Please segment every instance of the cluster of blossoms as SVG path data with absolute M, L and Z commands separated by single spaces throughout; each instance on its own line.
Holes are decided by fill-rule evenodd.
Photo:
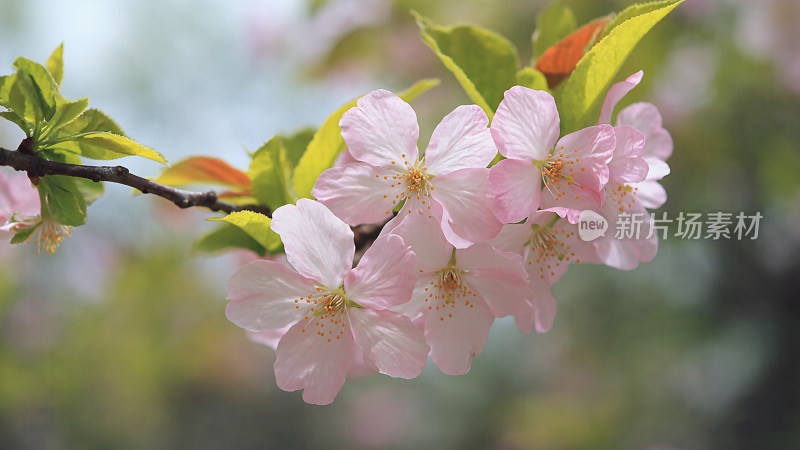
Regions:
M 557 310 L 550 288 L 564 274 L 569 263 L 592 262 L 627 270 L 653 258 L 658 248 L 655 235 L 650 239 L 602 237 L 590 242 L 579 239 L 578 222 L 582 211 L 593 210 L 614 227 L 619 213 L 646 213 L 645 227 L 651 226 L 646 208 L 658 208 L 667 198 L 659 180 L 670 171 L 664 160 L 671 155 L 672 143 L 653 104 L 637 103 L 619 112 L 616 127 L 609 124 L 615 104 L 641 80 L 641 71 L 610 88 L 597 124 L 560 137 L 560 120 L 552 95 L 520 86 L 507 90 L 491 124 L 482 109 L 475 105 L 459 106 L 438 124 L 423 156 L 417 148 L 419 129 L 413 108 L 392 93 L 380 89 L 363 97 L 342 118 L 340 123 L 348 154 L 318 178 L 313 193 L 318 201 L 303 199 L 275 210 L 271 226 L 284 242 L 287 264 L 259 259 L 240 268 L 228 281 L 227 317 L 262 342 L 276 347 L 275 375 L 278 386 L 285 390 L 303 389 L 303 400 L 320 405 L 332 402 L 349 373 L 375 371 L 395 377 L 412 378 L 419 374 L 429 357 L 446 374 L 466 374 L 473 357 L 482 351 L 494 318 L 512 315 L 521 332 L 550 330 Z M 353 269 L 355 250 L 350 226 L 387 222 L 378 238 Z M 489 168 L 498 151 L 505 159 Z
M 23 173 L 10 175 L 0 172 L 0 245 L 8 242 L 16 233 L 29 232 L 26 242 L 35 242 L 37 246 L 37 252 L 45 251 L 52 254 L 57 248 L 70 234 L 70 228 L 60 224 L 51 218 L 40 214 L 40 196 L 38 191 L 31 183 L 27 175 Z

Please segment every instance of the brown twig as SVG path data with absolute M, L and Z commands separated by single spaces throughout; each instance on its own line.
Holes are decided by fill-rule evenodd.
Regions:
M 205 207 L 214 211 L 233 212 L 247 210 L 258 212 L 270 216 L 271 212 L 269 208 L 257 205 L 239 205 L 219 200 L 215 191 L 192 192 L 160 184 L 130 173 L 128 169 L 122 166 L 88 166 L 64 163 L 46 160 L 24 151 L 26 139 L 20 145 L 19 152 L 0 148 L 0 165 L 9 166 L 19 171 L 26 171 L 32 180 L 49 175 L 62 175 L 87 179 L 97 182 L 105 181 L 129 186 L 138 190 L 144 194 L 152 194 L 166 199 L 172 202 L 180 208 L 199 207 Z

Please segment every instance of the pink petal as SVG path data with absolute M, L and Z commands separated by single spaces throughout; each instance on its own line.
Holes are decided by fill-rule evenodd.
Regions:
M 568 208 L 580 211 L 586 209 L 599 209 L 603 199 L 603 188 L 609 179 L 608 164 L 612 157 L 615 144 L 615 137 L 613 128 L 607 124 L 582 129 L 563 137 L 556 145 L 554 153 L 549 157 L 547 161 L 558 161 L 562 163 L 561 175 L 545 183 L 544 192 L 549 193 L 542 200 L 542 207 L 547 208 L 555 206 Z
M 257 260 L 244 265 L 233 274 L 226 285 L 228 297 L 231 300 L 226 307 L 226 315 L 230 321 L 243 328 L 253 331 L 272 330 L 282 328 L 299 320 L 308 312 L 309 308 L 298 304 L 300 298 L 316 292 L 312 281 L 296 273 L 280 263 L 264 260 Z
M 673 141 L 671 136 L 668 131 L 663 128 L 661 115 L 656 106 L 649 103 L 635 103 L 621 110 L 618 116 L 618 125 L 629 125 L 635 128 L 644 134 L 646 142 L 645 150 L 643 156 L 666 160 L 671 156 L 673 149 Z
M 649 158 L 644 158 L 648 166 L 648 172 L 645 181 L 661 180 L 661 179 L 669 174 L 671 170 L 667 163 L 660 159 L 648 157 Z
M 450 375 L 460 375 L 468 372 L 471 364 L 472 358 L 480 353 L 484 348 L 493 320 L 492 314 L 484 302 L 479 297 L 471 297 L 468 305 L 464 300 L 457 300 L 429 313 L 425 323 L 425 335 L 431 347 L 430 357 L 443 373 Z
M 423 315 L 428 312 L 428 300 L 430 290 L 436 283 L 439 279 L 439 275 L 432 272 L 421 273 L 416 284 L 410 302 L 392 308 L 392 311 L 396 312 L 410 318 L 413 322 Z
M 351 300 L 365 307 L 372 308 L 388 309 L 392 307 L 409 301 L 411 297 L 417 278 L 416 257 L 400 236 L 394 235 L 388 235 L 375 241 L 362 257 L 357 267 L 348 274 L 344 281 L 344 286 L 347 297 Z
M 666 191 L 662 185 L 656 181 L 646 181 L 639 183 L 635 183 L 631 185 L 636 194 L 636 197 L 641 205 L 647 208 L 659 208 L 667 201 L 667 195 Z
M 438 222 L 423 215 L 415 214 L 408 214 L 401 224 L 394 229 L 392 233 L 401 236 L 406 245 L 409 245 L 416 255 L 418 269 L 423 272 L 431 272 L 447 265 L 452 255 L 453 246 L 446 240 Z
M 308 322 L 302 321 L 292 326 L 280 341 L 276 351 L 276 360 L 274 366 L 277 386 L 286 391 L 303 390 L 303 400 L 312 404 L 328 404 L 332 402 L 344 384 L 354 353 L 354 345 L 353 336 L 348 326 L 333 328 L 330 333 L 322 331 L 323 318 L 319 317 Z
M 414 326 L 409 318 L 391 311 L 349 308 L 348 312 L 356 342 L 381 373 L 391 376 L 409 379 L 418 376 L 426 363 L 429 348 L 425 341 L 424 335 Z
M 349 164 L 358 163 L 359 161 L 354 158 L 346 148 L 338 155 L 334 163 L 333 167 L 342 167 Z
M 517 253 L 501 252 L 496 250 L 487 243 L 480 243 L 465 249 L 456 250 L 456 264 L 458 269 L 465 271 L 463 275 L 465 282 L 473 292 L 485 300 L 493 316 L 498 317 L 513 315 L 519 320 L 530 323 L 533 312 L 530 303 L 532 294 L 528 287 L 528 275 L 523 265 L 521 256 Z M 528 226 L 528 237 L 531 230 Z
M 494 237 L 499 231 L 502 225 L 496 218 L 491 209 L 493 199 L 488 190 L 487 180 L 489 169 L 464 169 L 434 178 L 432 182 L 432 198 L 440 204 L 443 210 L 442 222 L 448 221 L 453 232 L 465 240 L 472 242 L 484 242 Z
M 352 226 L 363 224 L 376 223 L 386 220 L 395 206 L 392 202 L 396 200 L 403 188 L 396 182 L 397 172 L 361 163 L 354 163 L 342 167 L 327 169 L 317 178 L 312 194 L 332 212 L 343 221 Z
M 351 269 L 355 250 L 353 231 L 322 204 L 308 199 L 299 199 L 296 205 L 284 205 L 274 211 L 271 224 L 272 229 L 281 236 L 288 261 L 299 273 L 332 289 L 338 288 Z
M 490 169 L 488 181 L 490 190 L 496 196 L 493 211 L 501 223 L 510 223 L 517 222 L 527 217 L 540 206 L 541 198 L 541 173 L 539 169 L 529 162 L 515 159 L 507 159 L 501 161 Z
M 540 333 L 548 332 L 552 328 L 557 311 L 557 303 L 551 292 L 550 286 L 546 284 L 541 284 L 534 291 L 533 301 L 534 317 L 534 322 L 535 330 Z
M 287 326 L 283 328 L 274 330 L 266 330 L 257 332 L 247 331 L 246 333 L 249 339 L 254 342 L 270 347 L 275 350 L 280 340 L 286 333 L 291 328 Z
M 497 151 L 488 126 L 489 120 L 482 108 L 476 105 L 462 105 L 446 116 L 436 128 L 431 136 L 430 143 L 425 153 L 425 163 L 429 173 L 436 175 L 441 175 L 465 168 L 485 168 L 495 156 Z
M 514 86 L 505 92 L 504 99 L 498 107 L 491 125 L 491 132 L 500 153 L 507 158 L 518 159 L 526 161 L 543 161 L 548 155 L 560 133 L 560 120 L 554 99 L 550 94 L 544 91 L 539 91 L 520 86 Z
M 383 90 L 376 90 L 358 99 L 357 106 L 345 112 L 340 122 L 343 138 L 352 156 L 357 160 L 376 166 L 402 170 L 405 162 L 413 163 L 418 157 L 417 143 L 419 132 L 416 115 L 410 105 L 389 91 Z
M 625 81 L 616 83 L 610 88 L 604 101 L 601 110 L 598 122 L 598 124 L 610 124 L 613 111 L 617 103 L 631 90 L 638 85 L 642 78 L 644 72 L 640 71 L 628 77 Z
M 522 249 L 524 244 L 529 241 L 532 233 L 531 227 L 526 223 L 521 224 L 510 224 L 504 225 L 499 234 L 490 241 L 493 247 L 500 251 L 512 252 L 517 253 L 522 253 Z
M 643 181 L 648 175 L 649 166 L 643 157 L 641 157 L 645 144 L 644 135 L 631 126 L 623 125 L 614 128 L 616 142 L 616 146 L 611 160 L 608 164 L 609 172 L 609 181 L 612 183 L 621 183 L 623 184 Z

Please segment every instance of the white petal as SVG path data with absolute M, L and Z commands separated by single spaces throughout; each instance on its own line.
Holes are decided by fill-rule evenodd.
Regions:
M 426 363 L 429 349 L 424 336 L 413 324 L 409 318 L 391 311 L 349 308 L 348 312 L 356 342 L 381 373 L 391 376 L 410 379 L 418 376 Z
M 505 92 L 504 98 L 498 107 L 491 125 L 491 132 L 500 153 L 507 158 L 519 159 L 527 161 L 540 161 L 546 158 L 558 138 L 560 130 L 560 120 L 554 99 L 549 93 L 520 86 L 514 86 Z
M 398 199 L 403 187 L 396 179 L 398 175 L 396 172 L 362 163 L 353 163 L 345 166 L 326 170 L 317 178 L 312 194 L 332 212 L 346 223 L 352 226 L 382 222 L 388 218 Z
M 296 205 L 284 205 L 274 211 L 271 226 L 274 231 L 280 235 L 283 242 L 287 259 L 292 266 L 302 275 L 312 279 L 332 289 L 339 287 L 347 274 L 351 270 L 355 249 L 352 230 L 321 203 L 307 199 L 299 199 Z
M 304 389 L 303 398 L 308 404 L 328 404 L 332 402 L 344 383 L 353 358 L 354 348 L 353 336 L 347 324 L 331 327 L 330 322 L 326 331 L 319 325 L 326 325 L 321 317 L 307 322 L 303 321 L 291 327 L 279 342 L 276 352 L 276 360 L 274 365 L 276 382 L 281 389 L 288 391 Z
M 464 169 L 437 177 L 431 181 L 432 189 L 431 197 L 439 203 L 443 209 L 442 221 L 448 221 L 452 231 L 464 240 L 474 243 L 487 241 L 497 235 L 502 225 L 495 216 L 491 209 L 493 198 L 488 190 L 488 169 Z M 460 243 L 449 241 L 456 246 Z
M 351 271 L 345 279 L 344 284 L 346 294 L 349 299 L 365 307 L 372 308 L 387 309 L 408 302 L 411 297 L 417 278 L 416 257 L 400 236 L 394 235 L 390 235 L 377 239 L 361 258 L 357 267 Z
M 450 375 L 460 375 L 468 372 L 471 364 L 472 358 L 480 353 L 485 345 L 493 319 L 491 312 L 482 299 L 475 297 L 470 297 L 469 302 L 461 299 L 429 312 L 425 324 L 425 335 L 431 347 L 430 357 L 443 373 Z
M 309 309 L 299 302 L 300 298 L 316 292 L 312 281 L 292 271 L 282 264 L 273 261 L 257 260 L 244 265 L 231 276 L 226 286 L 229 302 L 226 308 L 226 314 L 229 320 L 241 327 L 253 331 L 272 330 L 282 328 L 302 318 Z
M 340 122 L 343 138 L 352 156 L 358 160 L 376 166 L 402 170 L 405 162 L 414 163 L 418 157 L 417 143 L 419 132 L 416 115 L 410 105 L 389 91 L 383 90 L 376 90 L 358 99 L 357 106 L 345 112 Z
M 488 127 L 489 121 L 483 109 L 476 105 L 462 105 L 446 116 L 433 132 L 429 145 L 425 153 L 425 162 L 429 173 L 436 175 L 441 175 L 465 168 L 485 168 L 495 156 L 497 151 Z

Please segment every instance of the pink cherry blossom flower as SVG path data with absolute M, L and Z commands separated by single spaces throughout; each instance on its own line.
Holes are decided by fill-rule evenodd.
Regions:
M 439 227 L 434 223 L 419 216 L 410 216 L 392 231 L 401 236 L 417 255 L 419 276 L 411 302 L 395 309 L 406 314 L 424 329 L 427 341 L 431 348 L 430 357 L 443 373 L 454 375 L 464 374 L 469 370 L 472 358 L 480 353 L 484 347 L 494 318 L 513 314 L 522 332 L 530 332 L 533 312 L 530 302 L 532 295 L 528 287 L 528 278 L 519 255 L 495 250 L 489 243 L 479 243 L 463 249 L 455 249 L 445 238 Z
M 40 202 L 38 190 L 32 186 L 26 174 L 7 175 L 0 170 L 0 232 L 9 232 L 29 226 L 35 223 L 40 211 Z
M 593 244 L 580 240 L 576 225 L 550 211 L 536 211 L 522 224 L 506 224 L 497 237 L 491 241 L 493 246 L 499 250 L 520 253 L 523 258 L 525 268 L 529 276 L 530 288 L 533 294 L 532 303 L 534 310 L 534 325 L 537 332 L 548 332 L 552 326 L 557 310 L 557 305 L 550 288 L 566 271 L 569 263 L 599 263 Z
M 347 111 L 339 123 L 350 154 L 359 162 L 329 169 L 320 175 L 312 192 L 314 196 L 345 222 L 351 225 L 382 222 L 391 216 L 393 210 L 402 206 L 397 217 L 383 229 L 388 232 L 409 214 L 419 214 L 438 222 L 449 242 L 461 248 L 476 242 L 483 242 L 495 237 L 501 226 L 491 211 L 492 198 L 487 187 L 488 171 L 486 167 L 497 153 L 488 128 L 488 118 L 481 108 L 475 105 L 461 105 L 444 118 L 434 131 L 424 157 L 420 159 L 417 144 L 419 130 L 415 112 L 407 103 L 387 90 L 376 90 L 357 100 L 357 106 Z
M 417 376 L 426 362 L 429 349 L 422 334 L 408 318 L 388 309 L 409 301 L 416 281 L 415 271 L 416 257 L 399 236 L 387 236 L 376 240 L 363 256 L 356 268 L 352 268 L 355 249 L 352 230 L 320 203 L 302 198 L 296 205 L 286 205 L 273 212 L 272 229 L 282 237 L 288 262 L 295 270 L 274 261 L 258 260 L 241 267 L 228 281 L 227 290 L 230 301 L 226 309 L 228 319 L 249 331 L 277 330 L 290 325 L 277 344 L 275 368 L 276 382 L 280 388 L 289 391 L 303 389 L 303 398 L 307 403 L 330 404 L 343 385 L 356 352 L 361 351 L 379 372 L 395 377 L 412 378 Z
M 629 183 L 636 191 L 640 202 L 647 208 L 659 208 L 666 200 L 666 192 L 663 187 L 658 181 L 670 173 L 670 169 L 665 161 L 671 156 L 673 149 L 673 142 L 671 136 L 667 130 L 663 128 L 661 116 L 656 106 L 650 103 L 633 103 L 619 112 L 617 119 L 617 127 L 628 125 L 634 128 L 643 134 L 645 143 L 641 156 L 647 164 L 648 170 L 646 177 L 638 183 Z M 643 72 L 639 71 L 629 77 L 624 81 L 612 85 L 603 103 L 598 124 L 610 124 L 614 108 L 621 99 L 641 81 Z
M 489 179 L 489 186 L 496 199 L 494 210 L 497 217 L 504 223 L 518 222 L 532 214 L 539 206 L 564 208 L 575 212 L 575 218 L 582 209 L 596 209 L 601 206 L 603 198 L 602 190 L 608 180 L 608 163 L 615 145 L 614 133 L 610 125 L 600 125 L 582 129 L 558 139 L 560 134 L 560 120 L 553 97 L 548 92 L 533 90 L 519 85 L 506 91 L 503 101 L 499 105 L 491 126 L 491 132 L 500 153 L 507 158 L 491 168 Z

